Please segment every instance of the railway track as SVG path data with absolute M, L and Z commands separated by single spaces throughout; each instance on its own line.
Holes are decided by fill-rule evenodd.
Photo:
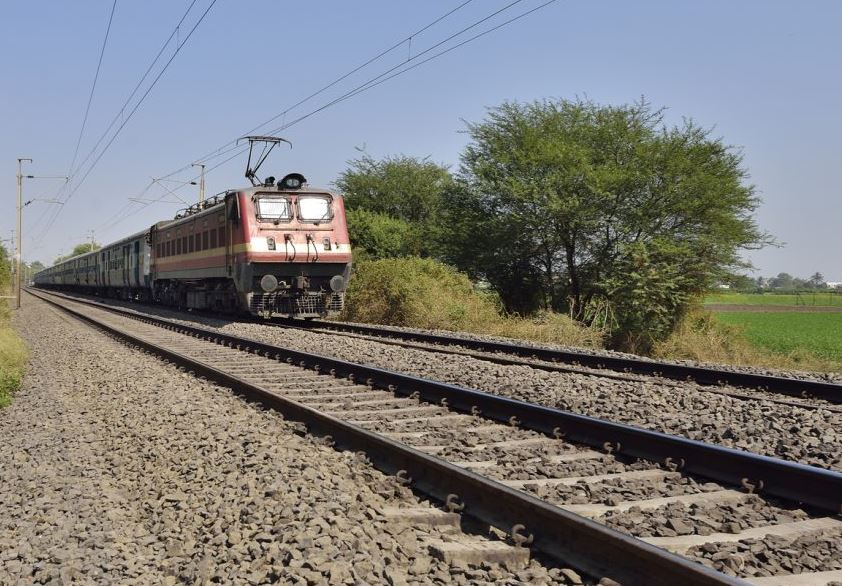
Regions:
M 598 578 L 605 576 L 624 584 L 745 584 L 740 578 L 759 586 L 824 584 L 842 577 L 842 520 L 837 516 L 842 505 L 842 474 L 555 410 L 441 383 L 300 352 L 85 301 L 38 293 L 39 297 L 112 334 L 277 408 L 338 448 L 364 452 L 374 465 L 412 488 L 442 502 L 452 514 L 464 506 L 463 513 L 505 531 L 516 544 L 533 538 L 530 547 Z M 827 559 L 804 563 L 827 549 Z
M 685 386 L 693 383 L 700 391 L 722 395 L 742 400 L 762 400 L 781 405 L 813 410 L 821 409 L 842 414 L 842 385 L 834 383 L 687 366 L 623 357 L 618 360 L 639 364 L 638 368 L 605 362 L 609 357 L 596 354 L 556 350 L 548 348 L 451 336 L 364 324 L 349 324 L 339 322 L 276 318 L 271 321 L 257 319 L 247 320 L 262 325 L 297 330 L 319 332 L 370 340 L 378 343 L 444 354 L 455 354 L 507 366 L 522 366 L 552 372 L 568 373 L 590 377 L 632 382 L 645 382 L 654 379 L 662 386 Z M 190 316 L 200 316 L 218 319 L 219 314 L 191 311 Z M 71 298 L 95 300 L 100 298 L 72 293 Z M 671 368 L 667 371 L 654 369 L 651 365 L 665 365 Z M 698 370 L 703 372 L 700 378 L 694 372 Z M 690 372 L 682 376 L 685 368 Z M 148 304 L 157 309 L 161 306 Z
M 696 383 L 704 390 L 743 399 L 755 399 L 760 398 L 782 404 L 807 408 L 823 408 L 842 412 L 842 385 L 834 383 L 679 364 L 627 357 L 601 355 L 578 351 L 562 350 L 519 344 L 476 339 L 363 324 L 352 324 L 337 322 L 278 319 L 270 323 L 278 326 L 359 336 L 385 343 L 447 353 L 458 353 L 480 359 L 508 365 L 523 365 L 545 370 L 624 380 L 639 380 L 641 376 L 677 381 L 681 384 Z M 785 400 L 781 396 L 792 397 Z

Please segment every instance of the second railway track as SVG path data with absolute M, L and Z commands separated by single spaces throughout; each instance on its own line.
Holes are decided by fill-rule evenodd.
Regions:
M 706 390 L 745 399 L 760 399 L 806 408 L 820 407 L 842 412 L 842 384 L 830 382 L 689 365 L 623 356 L 608 355 L 481 339 L 365 324 L 358 324 L 328 321 L 309 321 L 282 319 L 272 322 L 280 326 L 360 336 L 377 341 L 441 352 L 452 352 L 509 365 L 524 365 L 541 369 L 625 380 L 635 380 L 634 376 L 652 376 L 662 379 L 696 383 Z
M 593 577 L 607 576 L 625 584 L 694 584 L 741 583 L 734 575 L 756 584 L 822 584 L 842 578 L 842 522 L 837 515 L 842 504 L 842 474 L 564 412 L 410 376 L 290 350 L 205 329 L 50 295 L 42 297 L 99 327 L 280 409 L 287 417 L 304 421 L 312 433 L 325 436 L 339 448 L 365 451 L 375 465 L 418 490 L 508 532 L 517 543 L 532 533 L 534 548 L 581 569 Z

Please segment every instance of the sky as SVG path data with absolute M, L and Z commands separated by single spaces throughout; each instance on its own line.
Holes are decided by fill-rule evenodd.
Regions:
M 455 168 L 467 140 L 465 123 L 483 120 L 489 108 L 506 101 L 585 97 L 604 104 L 630 103 L 644 96 L 656 107 L 666 107 L 669 124 L 690 117 L 739 150 L 762 202 L 755 220 L 782 244 L 746 254 L 760 275 L 821 273 L 830 281 L 842 281 L 842 34 L 842 1 L 824 1 L 558 0 L 529 15 L 375 87 L 315 113 L 280 133 L 294 144 L 271 155 L 265 174 L 303 173 L 312 185 L 328 186 L 363 151 L 376 158 L 399 154 L 427 157 Z M 193 0 L 117 1 L 74 172 L 71 165 L 92 86 L 113 0 L 3 2 L 4 16 L 0 23 L 0 173 L 0 239 L 8 239 L 15 224 L 15 175 L 19 156 L 35 159 L 23 169 L 28 176 L 74 176 L 70 184 L 54 179 L 24 179 L 24 200 L 36 200 L 24 208 L 24 259 L 49 262 L 93 234 L 98 242 L 107 243 L 168 218 L 185 205 L 164 190 L 164 185 L 192 204 L 198 187 L 184 184 L 197 176 L 189 165 L 270 119 L 462 4 L 464 0 L 286 2 L 278 0 L 197 0 L 179 28 L 175 26 Z M 423 51 L 512 2 L 508 0 L 473 0 L 411 40 L 262 128 L 264 132 L 305 115 L 409 59 L 410 65 L 541 4 L 545 0 L 523 0 L 429 53 Z M 244 185 L 245 154 L 207 173 L 207 194 Z M 171 33 L 175 32 L 158 62 L 121 115 L 122 106 Z M 129 113 L 170 58 L 172 62 L 130 117 Z M 101 150 L 121 124 L 122 129 L 106 151 Z M 152 182 L 186 166 L 166 181 Z M 209 168 L 227 157 L 206 160 Z M 208 6 L 206 17 L 190 32 Z

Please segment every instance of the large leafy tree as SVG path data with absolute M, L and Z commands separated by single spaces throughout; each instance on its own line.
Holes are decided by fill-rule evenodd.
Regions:
M 763 245 L 767 240 L 754 223 L 753 213 L 759 202 L 743 168 L 740 154 L 691 121 L 671 127 L 664 125 L 663 112 L 642 101 L 633 105 L 603 106 L 584 99 L 505 104 L 490 110 L 486 121 L 467 125 L 471 140 L 462 157 L 457 187 L 447 191 L 443 201 L 445 224 L 455 229 L 448 235 L 447 259 L 495 286 L 508 309 L 527 310 L 543 307 L 566 311 L 580 321 L 608 320 L 617 334 L 638 346 L 667 333 L 690 299 L 741 265 L 739 249 Z
M 364 154 L 361 158 L 349 161 L 348 167 L 334 183 L 344 193 L 349 215 L 349 227 L 352 239 L 364 245 L 370 255 L 381 258 L 408 254 L 427 255 L 435 253 L 432 243 L 439 231 L 438 217 L 443 193 L 452 186 L 453 180 L 448 169 L 425 158 L 421 159 L 402 155 L 377 160 Z M 386 246 L 382 249 L 372 249 L 378 242 Z

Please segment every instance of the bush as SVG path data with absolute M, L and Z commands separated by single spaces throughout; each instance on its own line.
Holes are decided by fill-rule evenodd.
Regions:
M 600 345 L 601 333 L 582 327 L 566 316 L 560 314 L 546 313 L 530 319 L 501 315 L 499 300 L 493 295 L 476 291 L 468 277 L 449 266 L 430 259 L 409 257 L 360 262 L 357 266 L 349 288 L 342 320 L 419 328 L 469 332 L 571 345 L 596 347 Z

